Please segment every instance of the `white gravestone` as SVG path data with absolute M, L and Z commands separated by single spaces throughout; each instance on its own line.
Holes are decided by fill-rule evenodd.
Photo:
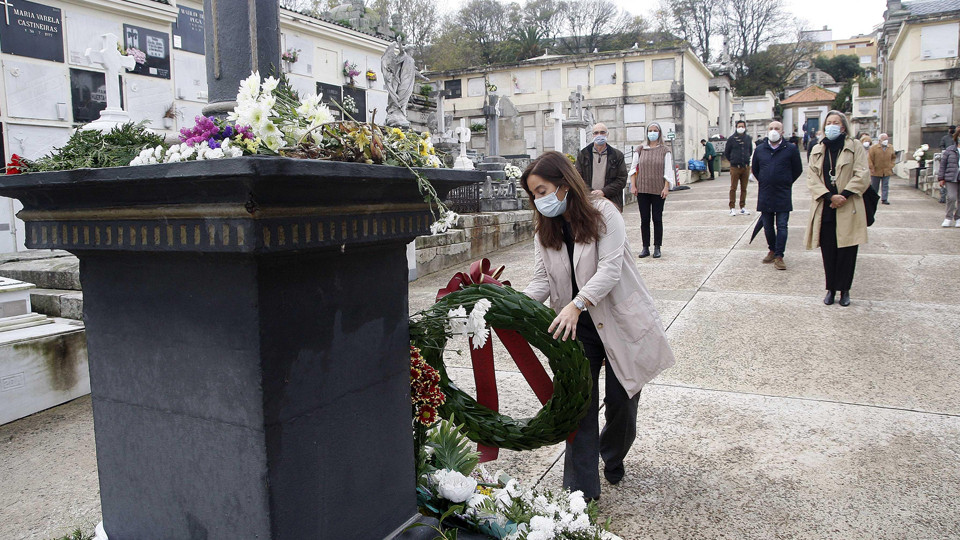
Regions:
M 554 105 L 554 109 L 550 117 L 554 119 L 554 150 L 558 152 L 563 152 L 563 122 L 565 118 L 563 112 L 563 106 L 561 102 L 556 102 Z
M 129 117 L 133 122 L 148 121 L 151 128 L 158 129 L 162 128 L 163 116 L 173 101 L 169 80 L 134 76 L 123 77 L 126 90 L 127 106 Z M 193 122 L 185 122 L 190 126 Z
M 98 120 L 85 125 L 80 129 L 94 129 L 102 131 L 108 131 L 114 127 L 131 121 L 130 116 L 121 108 L 119 88 L 110 81 L 116 81 L 122 68 L 133 69 L 136 63 L 133 56 L 122 56 L 117 48 L 118 39 L 116 35 L 108 33 L 101 36 L 101 50 L 95 50 L 89 47 L 84 54 L 93 64 L 102 66 L 105 72 L 107 107 L 102 111 Z
M 67 43 L 68 60 L 70 64 L 85 67 L 94 66 L 85 54 L 91 43 L 99 43 L 102 35 L 109 34 L 122 35 L 122 27 L 120 23 L 98 16 L 88 15 L 75 12 L 69 8 L 65 8 L 65 32 Z
M 472 170 L 475 168 L 473 162 L 467 156 L 467 144 L 471 138 L 471 131 L 467 125 L 466 118 L 460 118 L 460 126 L 454 130 L 460 145 L 460 152 L 454 164 L 454 169 Z
M 7 139 L 9 151 L 29 159 L 36 159 L 50 152 L 53 148 L 62 146 L 69 140 L 72 130 L 68 128 L 64 128 L 19 124 L 8 123 L 7 128 Z
M 66 121 L 71 120 L 69 107 L 70 97 L 69 78 L 60 66 L 30 63 L 7 59 L 3 59 L 3 73 L 6 92 L 7 108 L 6 112 L 9 117 L 43 120 Z
M 205 57 L 196 54 L 173 50 L 173 72 L 175 83 L 176 98 L 180 100 L 192 101 L 207 104 L 207 97 L 206 62 Z

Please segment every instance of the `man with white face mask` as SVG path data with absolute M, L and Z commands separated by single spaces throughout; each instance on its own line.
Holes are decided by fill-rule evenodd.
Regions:
M 730 164 L 730 178 L 729 207 L 731 216 L 739 215 L 747 215 L 751 213 L 745 208 L 746 200 L 746 194 L 750 172 L 750 165 L 753 148 L 752 138 L 746 134 L 746 122 L 740 119 L 736 124 L 736 132 L 728 138 L 724 150 L 724 156 Z M 739 213 L 735 208 L 737 189 L 738 184 L 740 188 Z
M 885 132 L 879 135 L 879 143 L 870 147 L 868 153 L 868 162 L 870 171 L 872 188 L 881 195 L 881 203 L 888 206 L 889 178 L 892 173 L 896 158 L 895 152 L 889 144 L 889 137 Z
M 783 128 L 780 122 L 774 121 L 769 124 L 766 143 L 758 145 L 753 155 L 752 171 L 758 182 L 758 204 L 757 209 L 760 213 L 769 251 L 763 262 L 772 263 L 777 270 L 785 270 L 786 266 L 783 259 L 787 238 L 789 214 L 792 210 L 792 185 L 803 172 L 803 167 L 799 151 L 796 145 L 783 140 Z
M 610 200 L 622 211 L 623 205 L 623 191 L 626 185 L 627 177 L 627 168 L 623 152 L 607 144 L 608 130 L 604 123 L 597 123 L 592 129 L 594 140 L 581 150 L 576 160 L 575 167 L 588 187 L 596 195 L 601 195 Z

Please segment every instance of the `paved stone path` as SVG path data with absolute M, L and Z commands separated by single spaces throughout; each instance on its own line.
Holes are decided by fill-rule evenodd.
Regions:
M 666 203 L 664 258 L 638 260 L 639 268 L 654 296 L 679 361 L 644 390 L 641 400 L 638 439 L 628 458 L 626 478 L 616 487 L 604 483 L 600 509 L 623 538 L 844 539 L 923 539 L 960 537 L 960 403 L 960 229 L 940 229 L 944 207 L 896 178 L 891 187 L 891 206 L 882 206 L 859 259 L 850 308 L 822 305 L 823 277 L 819 252 L 802 250 L 802 238 L 810 204 L 802 180 L 796 185 L 785 272 L 760 263 L 766 249 L 762 236 L 747 244 L 756 216 L 727 216 L 727 175 L 693 185 L 691 190 L 672 193 Z M 0 428 L 0 537 L 48 539 L 79 525 L 89 531 L 99 518 L 96 471 L 89 398 L 85 398 Z M 489 467 L 507 470 L 527 482 L 560 486 L 563 445 L 522 453 L 506 451 Z M 502 349 L 496 349 L 503 412 L 518 416 L 533 414 L 540 406 Z M 507 264 L 506 276 L 519 289 L 531 279 L 532 246 L 526 243 L 489 255 L 495 264 Z M 423 308 L 458 267 L 426 276 L 411 284 L 411 310 Z M 464 388 L 472 388 L 468 357 L 450 356 L 451 373 Z M 639 248 L 639 214 L 634 205 L 625 212 L 630 242 Z M 755 206 L 756 184 L 750 183 L 749 205 Z

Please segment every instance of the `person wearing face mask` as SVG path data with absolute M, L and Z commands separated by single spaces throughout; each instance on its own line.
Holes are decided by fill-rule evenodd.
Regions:
M 892 173 L 896 158 L 896 153 L 889 144 L 889 136 L 885 133 L 881 133 L 878 139 L 880 143 L 871 146 L 868 151 L 868 162 L 871 179 L 872 188 L 881 196 L 881 203 L 888 206 L 889 178 Z
M 607 144 L 608 128 L 602 123 L 597 123 L 593 128 L 594 140 L 581 150 L 576 160 L 576 169 L 594 194 L 601 195 L 609 199 L 622 211 L 623 203 L 623 191 L 626 184 L 627 168 L 623 152 Z
M 653 258 L 660 258 L 663 235 L 662 215 L 666 197 L 675 182 L 672 154 L 662 140 L 662 129 L 658 123 L 654 122 L 647 126 L 647 141 L 635 148 L 632 157 L 632 163 L 628 181 L 630 192 L 636 195 L 641 216 L 641 235 L 643 246 L 638 258 L 647 258 L 650 254 L 650 222 L 653 222 L 654 235 L 653 242 L 654 247 Z
M 710 173 L 710 180 L 715 180 L 714 162 L 717 154 L 714 145 L 710 142 L 704 139 L 701 139 L 701 143 L 704 147 L 704 154 L 703 159 L 705 162 Z
M 730 215 L 734 216 L 738 214 L 735 208 L 738 183 L 740 188 L 739 207 L 739 215 L 747 215 L 751 213 L 745 208 L 746 202 L 746 195 L 750 171 L 751 156 L 753 151 L 753 145 L 752 138 L 746 134 L 746 122 L 740 119 L 736 124 L 736 132 L 727 139 L 724 151 L 724 156 L 730 164 L 730 182 L 729 203 Z
M 792 185 L 803 172 L 803 167 L 798 148 L 793 144 L 783 140 L 783 127 L 779 121 L 773 121 L 768 126 L 767 143 L 758 145 L 753 155 L 752 171 L 758 182 L 758 202 L 757 209 L 760 213 L 769 251 L 761 262 L 772 263 L 777 270 L 787 270 L 783 258 L 787 240 L 789 215 L 792 210 Z
M 564 458 L 563 487 L 573 491 L 580 490 L 587 499 L 597 499 L 600 495 L 598 457 L 604 461 L 604 477 L 614 485 L 625 475 L 624 460 L 636 436 L 636 423 L 639 395 L 643 385 L 674 364 L 674 357 L 667 340 L 661 319 L 633 261 L 622 214 L 605 198 L 591 192 L 564 154 L 550 151 L 535 159 L 521 175 L 521 184 L 535 208 L 534 275 L 523 293 L 540 302 L 550 299 L 550 305 L 559 312 L 549 328 L 555 339 L 578 339 L 590 364 L 593 385 L 590 408 L 580 424 L 574 440 L 567 443 Z M 599 372 L 606 364 L 604 408 L 606 423 L 603 431 L 599 431 Z
M 960 228 L 960 180 L 960 151 L 958 151 L 958 140 L 960 140 L 960 130 L 954 132 L 952 144 L 941 152 L 941 163 L 938 172 L 939 185 L 945 192 L 946 217 L 940 226 Z
M 841 291 L 840 306 L 850 306 L 850 291 L 854 275 L 859 244 L 867 242 L 867 214 L 862 195 L 871 188 L 868 178 L 869 170 L 867 153 L 859 142 L 849 136 L 849 122 L 842 112 L 831 110 L 826 116 L 824 129 L 825 138 L 812 152 L 808 170 L 807 185 L 813 197 L 813 202 L 805 235 L 805 243 L 807 250 L 820 246 L 824 269 L 827 293 L 823 303 L 830 305 L 834 303 L 836 292 Z

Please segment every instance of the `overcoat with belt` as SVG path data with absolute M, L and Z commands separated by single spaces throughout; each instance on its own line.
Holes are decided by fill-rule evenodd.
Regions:
M 846 191 L 853 194 L 843 206 L 836 209 L 837 246 L 841 248 L 867 243 L 867 233 L 866 212 L 862 196 L 866 189 L 871 189 L 867 152 L 859 142 L 847 136 L 844 146 L 841 150 L 837 160 L 837 190 L 842 193 Z M 821 175 L 826 148 L 822 142 L 813 148 L 809 161 L 807 184 L 814 200 L 810 211 L 805 236 L 805 245 L 808 250 L 819 247 L 820 230 L 823 205 L 830 202 L 820 198 L 829 192 Z
M 634 263 L 626 237 L 623 217 L 615 206 L 605 198 L 598 197 L 593 202 L 603 215 L 606 230 L 597 242 L 586 244 L 576 243 L 574 247 L 574 269 L 580 289 L 580 295 L 592 304 L 588 310 L 604 345 L 607 359 L 630 398 L 640 392 L 642 386 L 675 363 L 660 317 Z M 534 277 L 523 293 L 543 303 L 548 297 L 554 309 L 559 310 L 571 302 L 573 296 L 569 256 L 564 245 L 561 249 L 552 249 L 542 246 L 538 236 L 535 240 L 535 264 Z

